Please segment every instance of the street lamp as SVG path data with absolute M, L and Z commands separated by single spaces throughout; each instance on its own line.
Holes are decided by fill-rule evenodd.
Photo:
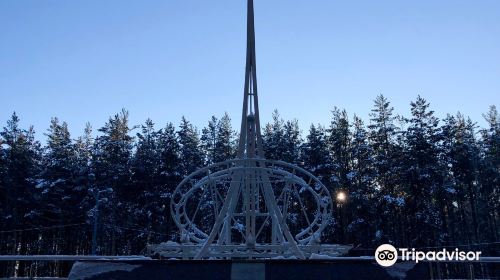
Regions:
M 347 196 L 345 192 L 341 190 L 339 190 L 336 194 L 337 205 L 340 223 L 341 231 L 341 238 L 343 243 L 345 240 L 344 221 L 344 214 L 342 210 L 343 206 L 347 199 Z

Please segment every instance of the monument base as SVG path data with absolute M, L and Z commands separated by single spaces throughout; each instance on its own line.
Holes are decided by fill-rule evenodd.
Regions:
M 400 262 L 389 268 L 383 268 L 371 260 L 360 258 L 351 258 L 335 260 L 210 260 L 159 260 L 87 261 L 75 262 L 69 276 L 68 280 L 106 280 L 110 279 L 117 280 L 147 279 L 152 280 L 168 280 L 187 279 L 194 280 L 198 279 L 243 280 L 284 280 L 319 279 L 323 280 L 364 279 L 371 280 L 384 279 L 425 279 L 429 278 L 428 264 L 422 263 L 416 265 L 412 262 Z

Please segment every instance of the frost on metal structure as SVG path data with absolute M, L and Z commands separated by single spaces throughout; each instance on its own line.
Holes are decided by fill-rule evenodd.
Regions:
M 247 31 L 247 46 L 245 80 L 241 128 L 237 158 L 205 167 L 191 174 L 180 183 L 171 197 L 171 211 L 173 219 L 180 230 L 180 243 L 170 242 L 149 246 L 151 252 L 165 257 L 202 259 L 209 258 L 297 258 L 302 259 L 319 254 L 333 256 L 344 254 L 351 247 L 332 244 L 321 244 L 321 233 L 330 222 L 333 206 L 331 195 L 325 186 L 312 174 L 294 165 L 279 161 L 266 160 L 263 152 L 258 103 L 256 66 L 253 0 L 248 0 Z

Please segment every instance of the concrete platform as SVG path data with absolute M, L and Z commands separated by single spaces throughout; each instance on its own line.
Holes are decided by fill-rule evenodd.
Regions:
M 349 260 L 259 260 L 252 261 L 210 260 L 148 260 L 106 261 L 80 261 L 75 263 L 69 276 L 68 280 L 124 280 L 135 279 L 166 280 L 187 279 L 194 280 L 198 279 L 243 280 L 287 280 L 317 279 L 326 280 L 361 279 L 374 280 L 381 279 L 429 279 L 428 265 L 424 263 L 416 264 L 407 262 L 399 263 L 389 268 L 384 268 L 370 260 L 353 258 Z

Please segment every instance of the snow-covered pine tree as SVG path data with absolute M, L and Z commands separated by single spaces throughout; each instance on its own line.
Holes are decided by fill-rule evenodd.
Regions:
M 394 179 L 398 176 L 395 165 L 397 164 L 395 152 L 396 148 L 396 140 L 397 128 L 395 123 L 396 121 L 396 117 L 393 113 L 394 108 L 390 106 L 390 102 L 382 95 L 378 95 L 374 102 L 374 107 L 371 111 L 370 115 L 369 134 L 369 139 L 373 152 L 374 164 L 377 174 L 376 184 L 379 189 L 384 190 L 386 194 L 391 195 L 395 193 L 394 186 Z
M 3 152 L 3 171 L 2 185 L 5 195 L 2 199 L 2 230 L 9 230 L 38 226 L 41 213 L 37 208 L 37 202 L 35 193 L 36 177 L 40 171 L 41 161 L 41 150 L 40 143 L 34 139 L 35 133 L 33 127 L 26 129 L 20 128 L 20 120 L 16 113 L 14 112 L 4 128 L 0 133 Z M 36 235 L 31 232 L 21 231 L 15 231 L 9 236 L 4 236 L 3 240 L 5 240 L 1 247 L 4 253 L 17 255 L 32 254 L 38 247 L 34 246 L 36 239 Z M 23 276 L 25 264 L 21 263 L 16 269 Z
M 302 146 L 301 150 L 302 160 L 304 164 L 305 169 L 311 172 L 315 175 L 327 186 L 331 186 L 329 179 L 330 179 L 331 169 L 331 158 L 329 154 L 327 141 L 326 138 L 326 133 L 324 127 L 318 124 L 317 126 L 311 124 L 309 131 L 309 133 L 306 138 L 306 142 Z
M 130 158 L 131 159 L 134 138 L 129 134 L 133 128 L 130 128 L 128 118 L 130 114 L 124 108 L 120 113 L 110 117 L 108 121 L 103 127 L 99 129 L 100 134 L 95 140 L 92 159 L 92 169 L 95 176 L 95 182 L 89 191 L 89 194 L 93 199 L 99 191 L 99 208 L 100 224 L 103 230 L 102 239 L 113 240 L 109 243 L 111 247 L 101 248 L 105 253 L 112 254 L 118 253 L 116 243 L 122 238 L 122 243 L 127 244 L 126 239 L 122 234 L 123 232 L 120 226 L 126 225 L 130 218 L 132 210 L 130 207 L 131 203 L 136 197 L 137 193 L 131 182 Z M 96 210 L 95 206 L 89 213 L 92 217 Z M 130 253 L 127 251 L 118 252 L 124 254 Z
M 280 116 L 278 111 L 274 110 L 272 117 L 273 119 L 272 123 L 267 123 L 264 130 L 263 139 L 264 151 L 266 158 L 274 160 L 279 160 L 291 163 L 298 164 L 300 163 L 300 151 L 303 140 L 301 138 L 301 132 L 297 120 L 289 120 L 285 122 Z
M 439 192 L 442 187 L 443 179 L 443 172 L 439 160 L 439 149 L 438 145 L 440 141 L 439 127 L 438 126 L 439 122 L 438 118 L 434 116 L 434 111 L 429 110 L 429 103 L 423 98 L 419 96 L 414 102 L 411 102 L 411 110 L 412 116 L 408 121 L 409 126 L 406 135 L 406 144 L 405 159 L 403 163 L 405 190 L 408 195 L 408 199 L 406 205 L 407 216 L 409 223 L 407 230 L 413 234 L 411 241 L 411 246 L 430 246 L 437 245 L 439 239 L 438 232 L 441 226 L 441 217 L 437 203 L 434 199 L 435 195 Z
M 480 231 L 486 240 L 500 240 L 500 115 L 495 106 L 491 106 L 488 112 L 484 117 L 489 126 L 481 131 L 482 136 L 481 147 L 482 159 L 480 163 L 480 172 L 479 176 L 480 180 L 479 193 L 480 204 L 485 206 L 480 216 L 485 220 Z M 488 227 L 484 228 L 485 224 Z
M 159 171 L 160 178 L 162 178 L 162 182 L 166 188 L 165 189 L 169 193 L 165 193 L 165 197 L 168 197 L 173 191 L 177 183 L 181 179 L 180 158 L 180 145 L 178 141 L 174 125 L 172 123 L 168 123 L 160 132 L 158 141 L 159 157 L 160 162 Z
M 228 114 L 226 112 L 223 117 L 219 120 L 213 115 L 207 126 L 202 131 L 201 141 L 206 160 L 206 165 L 224 161 L 235 157 L 236 145 L 235 133 L 231 126 L 231 120 Z
M 452 158 L 456 143 L 456 134 L 457 122 L 455 116 L 448 114 L 446 118 L 443 119 L 443 124 L 440 131 L 442 140 L 440 147 L 440 160 L 444 170 L 443 187 L 437 196 L 440 201 L 442 226 L 441 231 L 441 243 L 452 245 L 456 243 L 457 238 L 461 239 L 465 237 L 463 227 L 459 226 L 462 216 L 459 209 L 463 207 L 460 203 L 464 196 L 464 194 L 459 192 L 456 180 L 452 170 L 454 167 L 454 159 Z
M 72 227 L 72 233 L 76 235 L 76 240 L 71 244 L 69 244 L 73 249 L 71 253 L 75 254 L 85 254 L 91 252 L 91 234 L 90 230 L 94 220 L 89 219 L 89 211 L 95 207 L 95 199 L 89 191 L 95 189 L 95 176 L 91 168 L 94 145 L 94 139 L 92 133 L 92 126 L 87 122 L 84 129 L 83 134 L 74 141 L 75 158 L 74 167 L 75 165 L 74 176 L 74 190 L 81 193 L 80 201 L 73 206 L 81 213 L 85 216 L 79 221 L 88 224 L 88 231 L 84 230 L 83 225 L 79 227 Z
M 76 139 L 74 145 L 76 160 L 75 188 L 80 189 L 87 191 L 90 186 L 90 180 L 92 155 L 93 153 L 94 139 L 92 135 L 92 127 L 90 123 L 86 123 L 84 130 L 84 134 Z
M 444 182 L 443 187 L 436 193 L 436 197 L 440 202 L 443 222 L 441 240 L 452 245 L 456 244 L 457 240 L 468 240 L 468 242 L 477 243 L 479 239 L 478 222 L 478 172 L 480 157 L 479 147 L 475 135 L 475 125 L 470 119 L 466 120 L 462 114 L 459 113 L 455 116 L 447 116 L 441 129 L 442 138 L 441 151 L 441 165 L 445 169 Z M 463 226 L 457 226 L 458 223 Z
M 132 172 L 132 180 L 136 186 L 138 192 L 144 192 L 144 195 L 149 196 L 156 183 L 156 179 L 158 174 L 159 158 L 157 154 L 158 150 L 158 138 L 159 132 L 154 129 L 154 124 L 151 119 L 147 119 L 145 123 L 141 127 L 141 132 L 136 134 L 137 139 L 135 153 L 131 164 Z
M 186 176 L 203 166 L 204 162 L 204 157 L 202 149 L 198 132 L 194 126 L 184 117 L 182 117 L 179 131 L 177 133 L 180 146 L 179 150 L 180 156 L 181 176 Z
M 281 160 L 284 153 L 284 120 L 280 116 L 278 110 L 274 110 L 272 115 L 273 123 L 267 123 L 262 136 L 263 140 L 264 152 L 266 158 L 274 160 Z
M 181 173 L 182 173 L 180 161 L 180 147 L 174 125 L 172 123 L 168 123 L 160 132 L 158 142 L 159 170 L 159 188 L 158 193 L 159 197 L 156 198 L 159 202 L 156 212 L 163 217 L 164 220 L 157 226 L 159 232 L 163 232 L 167 233 L 176 232 L 176 227 L 171 219 L 170 208 L 170 198 L 176 187 L 182 179 Z
M 304 168 L 315 175 L 329 190 L 333 200 L 335 200 L 335 191 L 331 186 L 331 182 L 329 181 L 331 174 L 331 163 L 332 161 L 329 152 L 325 129 L 324 126 L 311 124 L 308 135 L 306 136 L 306 140 L 301 147 L 301 161 Z M 331 224 L 323 234 L 325 242 L 330 242 L 334 241 L 339 242 L 341 237 L 341 232 L 339 231 L 334 219 L 332 219 Z M 309 211 L 309 206 L 306 204 L 306 211 Z M 334 233 L 339 233 L 338 235 L 334 235 Z M 315 208 L 311 206 L 311 208 Z
M 2 137 L 0 137 L 0 201 L 3 201 L 0 205 L 0 228 L 7 228 L 7 212 L 9 211 L 7 208 L 7 191 L 5 179 L 7 174 L 7 153 L 6 144 L 4 148 L 4 141 Z
M 215 158 L 217 141 L 218 135 L 218 119 L 214 116 L 212 116 L 210 121 L 209 121 L 207 126 L 202 129 L 201 143 L 201 147 L 205 155 L 205 165 L 209 165 L 217 162 Z
M 77 183 L 78 173 L 78 164 L 76 151 L 76 147 L 71 139 L 67 124 L 66 122 L 60 122 L 58 118 L 54 117 L 51 121 L 49 128 L 46 134 L 47 140 L 42 161 L 43 165 L 37 181 L 38 208 L 41 213 L 39 222 L 44 226 L 52 226 L 67 225 L 85 222 L 85 212 L 80 208 L 82 201 L 86 194 L 86 189 Z M 46 249 L 46 253 L 57 254 L 68 254 L 72 253 L 72 248 L 71 243 L 77 242 L 80 237 L 76 236 L 74 228 L 68 227 L 63 227 L 51 232 L 41 232 L 39 238 L 39 244 Z
M 283 140 L 284 150 L 282 156 L 280 160 L 291 163 L 296 164 L 300 164 L 300 150 L 302 143 L 303 145 L 303 140 L 301 136 L 301 133 L 298 122 L 295 118 L 294 120 L 289 120 L 285 122 L 284 127 L 284 135 Z
M 93 163 L 96 173 L 97 183 L 101 186 L 112 187 L 118 193 L 120 198 L 133 198 L 136 194 L 127 188 L 131 176 L 130 169 L 130 159 L 132 154 L 133 138 L 129 134 L 132 129 L 129 127 L 128 118 L 129 114 L 127 110 L 123 110 L 119 113 L 110 118 L 104 126 L 98 130 L 102 135 L 98 136 L 95 141 L 95 154 L 93 157 Z
M 217 136 L 215 144 L 214 162 L 220 162 L 234 158 L 235 158 L 236 154 L 236 149 L 237 145 L 236 134 L 231 125 L 231 120 L 228 114 L 226 112 L 219 121 L 217 125 Z
M 350 157 L 349 153 L 351 141 L 351 135 L 349 119 L 345 110 L 341 110 L 336 107 L 332 111 L 332 117 L 329 128 L 327 130 L 326 140 L 327 142 L 329 156 L 332 161 L 328 164 L 329 174 L 329 187 L 334 198 L 336 201 L 336 194 L 343 191 L 348 197 L 351 189 L 351 175 L 349 163 L 350 163 Z M 339 222 L 337 225 L 336 233 L 340 236 L 340 242 L 344 243 L 347 242 L 346 227 L 352 219 L 351 210 L 352 205 L 349 199 L 338 204 L 337 218 Z
M 163 236 L 159 236 L 153 233 L 161 229 L 165 219 L 163 206 L 165 203 L 161 197 L 161 193 L 164 191 L 161 183 L 160 170 L 161 165 L 160 148 L 160 140 L 161 130 L 155 130 L 153 120 L 147 119 L 145 123 L 141 126 L 141 131 L 136 134 L 137 142 L 131 165 L 133 187 L 136 191 L 136 197 L 131 203 L 131 210 L 135 229 L 140 229 L 143 231 L 136 231 L 132 244 L 131 250 L 136 252 L 141 250 L 140 244 L 148 244 L 152 242 L 160 242 Z
M 403 243 L 406 234 L 403 230 L 399 231 L 396 229 L 404 227 L 401 221 L 401 207 L 404 206 L 405 200 L 400 181 L 401 177 L 400 166 L 402 162 L 401 158 L 402 148 L 398 143 L 398 129 L 396 125 L 397 117 L 393 112 L 393 108 L 387 98 L 380 94 L 374 101 L 374 108 L 371 110 L 368 136 L 373 158 L 373 167 L 375 171 L 374 185 L 375 191 L 373 200 L 376 211 L 381 214 L 373 221 L 375 225 L 375 243 L 392 241 L 394 243 Z
M 70 224 L 83 219 L 83 213 L 75 206 L 79 205 L 83 194 L 85 194 L 83 189 L 76 189 L 76 184 L 75 180 L 77 172 L 75 147 L 71 139 L 67 124 L 66 122 L 60 122 L 57 117 L 53 117 L 47 134 L 47 143 L 43 160 L 43 169 L 40 174 L 40 178 L 37 187 L 41 195 L 41 199 L 40 203 L 43 213 L 42 217 L 47 225 L 51 225 Z
M 327 138 L 330 156 L 332 160 L 332 164 L 331 166 L 332 172 L 330 182 L 332 183 L 332 187 L 336 190 L 342 189 L 349 193 L 351 183 L 349 161 L 350 163 L 350 157 L 349 153 L 351 141 L 351 135 L 349 119 L 345 110 L 341 110 L 336 107 L 332 110 L 332 118 L 329 129 L 327 131 Z
M 350 181 L 349 202 L 350 208 L 352 212 L 352 218 L 346 228 L 349 237 L 347 242 L 355 242 L 366 247 L 370 246 L 375 234 L 374 229 L 376 225 L 377 215 L 373 199 L 376 194 L 374 183 L 376 176 L 373 161 L 372 149 L 368 142 L 368 134 L 361 119 L 355 115 L 353 119 L 353 130 L 351 143 L 349 147 L 350 171 L 347 176 Z

